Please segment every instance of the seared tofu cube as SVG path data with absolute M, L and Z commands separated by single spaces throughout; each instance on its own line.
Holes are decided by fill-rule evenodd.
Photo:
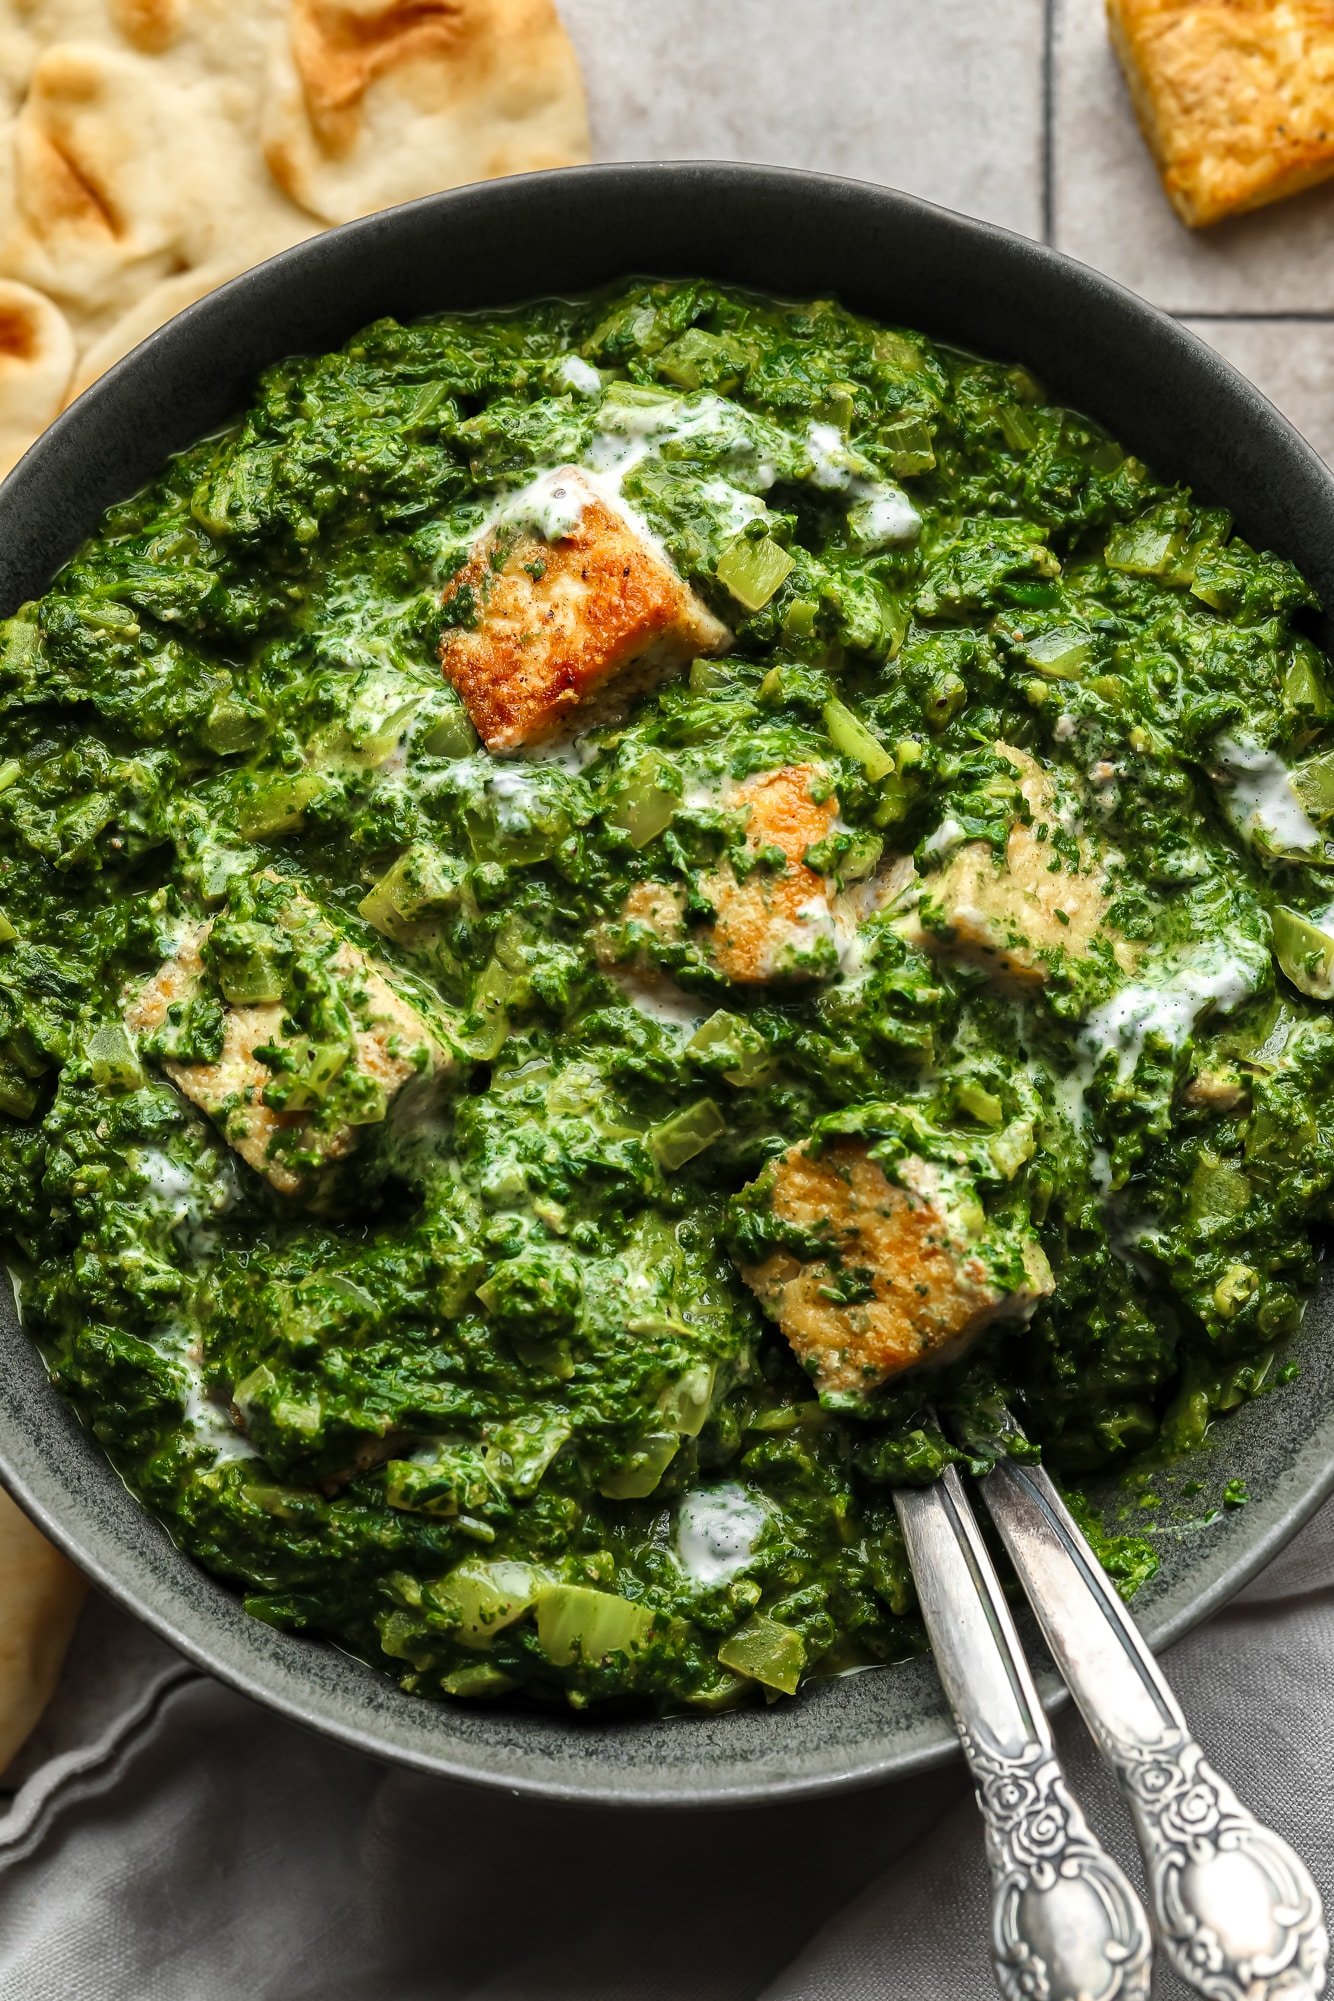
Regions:
M 1295 193 L 1334 173 L 1334 16 L 1324 0 L 1108 0 L 1109 25 L 1144 133 L 1159 167 L 1165 191 L 1183 221 L 1196 228 Z
M 999 743 L 996 748 L 1016 769 L 1033 823 L 1016 822 L 1008 838 L 1004 862 L 999 862 L 987 842 L 969 842 L 956 849 L 941 869 L 924 877 L 920 929 L 913 935 L 927 948 L 984 968 L 1003 987 L 1018 990 L 1040 987 L 1063 958 L 1081 959 L 1105 925 L 1108 903 L 1104 872 L 1086 842 L 1080 845 L 1078 868 L 1059 856 L 1049 831 L 1057 823 L 1058 807 L 1050 776 L 1027 754 Z
M 852 1401 L 907 1370 L 952 1360 L 997 1316 L 1019 1316 L 1054 1288 L 1050 1269 L 1037 1241 L 993 1238 L 979 1210 L 961 1213 L 934 1164 L 911 1156 L 899 1168 L 904 1186 L 890 1181 L 861 1141 L 839 1140 L 817 1153 L 798 1145 L 770 1164 L 751 1191 L 780 1223 L 828 1247 L 808 1260 L 782 1248 L 740 1271 L 826 1399 Z
M 733 787 L 725 800 L 729 808 L 746 812 L 746 846 L 756 863 L 741 876 L 727 862 L 701 886 L 716 912 L 704 948 L 727 980 L 742 986 L 808 978 L 835 971 L 837 963 L 836 933 L 829 881 L 806 861 L 807 854 L 830 835 L 839 809 L 825 770 L 817 764 L 799 764 L 759 774 Z
M 631 516 L 611 504 L 578 469 L 568 466 L 536 483 L 487 531 L 445 593 L 445 607 L 469 613 L 469 621 L 446 629 L 441 648 L 442 666 L 488 750 L 513 751 L 558 734 L 602 699 L 622 701 L 702 654 L 720 651 L 731 635 L 681 579 L 664 552 Z
M 295 1030 L 282 999 L 224 1005 L 221 1052 L 210 1062 L 165 1060 L 162 1066 L 181 1091 L 209 1117 L 241 1158 L 284 1196 L 313 1193 L 323 1169 L 353 1153 L 366 1126 L 381 1121 L 409 1083 L 439 1079 L 455 1066 L 442 1034 L 396 988 L 372 959 L 345 940 L 336 940 L 305 898 L 295 897 L 289 907 L 294 921 L 328 945 L 327 967 L 347 1017 L 349 1034 L 341 1049 L 314 1048 Z M 171 1009 L 189 1001 L 207 985 L 202 950 L 213 927 L 209 922 L 184 937 L 175 954 L 136 994 L 126 1014 L 127 1025 L 135 1035 L 149 1035 L 162 1028 Z M 329 1105 L 345 1108 L 330 1117 Z
M 838 971 L 841 946 L 870 914 L 902 889 L 903 874 L 892 869 L 874 883 L 841 890 L 807 859 L 835 830 L 839 808 L 825 768 L 817 763 L 802 763 L 761 773 L 727 787 L 722 804 L 743 818 L 746 862 L 736 867 L 727 859 L 700 881 L 698 889 L 713 911 L 691 934 L 691 947 L 730 982 L 746 986 L 829 977 Z M 620 925 L 601 934 L 598 953 L 606 964 L 630 960 L 641 968 L 652 959 L 654 944 L 672 946 L 686 937 L 685 893 L 662 882 L 637 884 L 623 904 Z

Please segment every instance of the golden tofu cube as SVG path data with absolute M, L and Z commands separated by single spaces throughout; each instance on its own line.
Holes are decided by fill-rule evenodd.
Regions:
M 1157 162 L 1168 197 L 1184 222 L 1196 228 L 1296 193 L 1334 173 L 1334 10 L 1327 0 L 1108 0 L 1109 27 L 1146 137 Z
M 1063 956 L 1082 959 L 1104 926 L 1108 905 L 1105 877 L 1088 845 L 1082 845 L 1079 870 L 1059 858 L 1047 830 L 1059 811 L 1050 777 L 1029 754 L 998 743 L 995 749 L 1015 767 L 1033 823 L 1016 822 L 1008 838 L 1003 865 L 986 842 L 969 842 L 958 848 L 939 871 L 924 877 L 922 925 L 913 929 L 914 940 L 923 947 L 985 968 L 1001 986 L 1019 990 L 1040 986 Z
M 444 669 L 488 751 L 512 751 L 556 735 L 603 697 L 624 700 L 697 657 L 724 649 L 732 636 L 682 580 L 661 548 L 627 515 L 609 503 L 577 468 L 566 467 L 536 483 L 527 497 L 484 534 L 444 595 L 445 606 L 469 610 L 471 622 L 446 629 L 440 649 Z
M 264 1097 L 281 1073 L 259 1052 L 297 1047 L 282 1001 L 224 1005 L 222 1050 L 215 1062 L 164 1061 L 166 1074 L 213 1122 L 242 1159 L 283 1195 L 308 1194 L 322 1169 L 354 1152 L 364 1127 L 351 1121 L 324 1125 L 308 1110 L 274 1109 Z M 419 1012 L 398 992 L 371 958 L 345 940 L 333 949 L 328 962 L 354 1024 L 348 1063 L 372 1087 L 367 1097 L 387 1109 L 411 1081 L 437 1079 L 453 1068 L 455 1058 Z M 205 979 L 201 950 L 213 926 L 208 922 L 189 933 L 159 972 L 138 990 L 125 1016 L 134 1035 L 150 1034 L 163 1025 L 170 1008 L 192 998 Z M 299 920 L 318 922 L 314 907 L 298 896 L 289 907 Z
M 802 763 L 759 774 L 731 788 L 724 803 L 747 814 L 746 846 L 759 860 L 741 879 L 728 863 L 701 886 L 716 911 L 705 949 L 721 973 L 735 984 L 761 984 L 780 979 L 799 979 L 833 971 L 836 960 L 836 934 L 828 881 L 805 861 L 809 851 L 828 837 L 838 814 L 838 804 L 822 766 Z
M 1023 1277 L 1009 1288 L 996 1279 L 985 1223 L 979 1215 L 962 1220 L 944 1192 L 938 1168 L 912 1156 L 899 1169 L 907 1186 L 891 1182 L 862 1142 L 843 1139 L 815 1154 L 797 1145 L 768 1166 L 755 1186 L 780 1221 L 828 1242 L 829 1254 L 805 1260 L 783 1249 L 740 1271 L 776 1324 L 824 1397 L 857 1398 L 907 1370 L 953 1360 L 997 1316 L 1021 1314 L 1054 1289 L 1050 1268 L 1035 1239 L 1023 1244 Z

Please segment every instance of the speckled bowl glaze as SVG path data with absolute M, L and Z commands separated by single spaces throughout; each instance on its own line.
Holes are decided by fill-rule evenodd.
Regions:
M 1334 604 L 1334 477 L 1266 400 L 1199 339 L 1105 278 L 1028 240 L 878 187 L 752 166 L 684 163 L 597 167 L 494 183 L 433 197 L 311 239 L 222 288 L 151 337 L 90 390 L 43 437 L 0 489 L 0 613 L 41 592 L 108 505 L 138 489 L 165 460 L 241 408 L 259 369 L 290 352 L 332 349 L 367 321 L 579 292 L 633 273 L 701 274 L 791 296 L 835 295 L 854 309 L 1034 367 L 1057 396 L 1097 416 L 1130 448 L 1233 512 L 1244 534 L 1295 559 L 1327 604 Z M 0 1477 L 31 1515 L 103 1588 L 198 1664 L 283 1714 L 367 1752 L 449 1777 L 582 1802 L 692 1806 L 800 1797 L 909 1773 L 952 1756 L 955 1740 L 932 1664 L 923 1659 L 818 1685 L 790 1703 L 710 1718 L 593 1720 L 533 1709 L 427 1704 L 327 1644 L 281 1633 L 245 1616 L 235 1595 L 184 1557 L 126 1489 L 52 1387 L 5 1290 L 0 1298 Z M 1251 1505 L 1165 1540 L 1163 1568 L 1134 1606 L 1150 1644 L 1161 1648 L 1214 1610 L 1280 1548 L 1334 1485 L 1334 1286 L 1325 1284 L 1293 1346 L 1300 1378 L 1215 1428 L 1228 1471 L 1246 1479 Z

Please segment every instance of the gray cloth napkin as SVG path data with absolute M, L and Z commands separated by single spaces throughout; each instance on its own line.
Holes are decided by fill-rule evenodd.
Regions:
M 541 2001 L 991 2001 L 980 1824 L 958 1768 L 895 1786 L 786 1808 L 674 1815 L 577 1810 L 516 1801 L 391 1770 L 306 1734 L 203 1677 L 100 1601 L 80 1631 L 69 1676 L 0 1827 L 0 1995 L 11 2001 Z M 1252 1807 L 1296 1843 L 1334 1906 L 1334 1503 L 1239 1599 L 1167 1657 L 1170 1676 L 1206 1749 Z M 1058 1733 L 1076 1791 L 1122 1864 L 1139 1875 L 1127 1819 L 1076 1723 L 1067 1716 Z M 1184 1989 L 1160 1972 L 1154 1996 L 1179 2001 Z

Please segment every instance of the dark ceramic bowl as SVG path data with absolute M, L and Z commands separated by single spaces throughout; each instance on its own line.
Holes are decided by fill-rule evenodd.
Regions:
M 877 187 L 751 166 L 689 164 L 594 167 L 449 192 L 319 236 L 232 282 L 152 336 L 64 414 L 0 488 L 0 613 L 41 592 L 106 509 L 244 404 L 258 369 L 293 351 L 332 349 L 368 321 L 583 291 L 631 273 L 705 275 L 791 296 L 835 295 L 854 309 L 1032 366 L 1059 397 L 1097 417 L 1160 472 L 1190 480 L 1202 498 L 1230 508 L 1247 537 L 1295 559 L 1326 603 L 1334 603 L 1334 477 L 1261 395 L 1197 338 L 1108 280 L 1027 240 Z M 924 1659 L 823 1684 L 778 1707 L 707 1718 L 593 1721 L 531 1710 L 436 1705 L 404 1696 L 387 1679 L 326 1644 L 277 1632 L 245 1615 L 236 1597 L 182 1555 L 131 1496 L 50 1385 L 4 1288 L 0 1298 L 0 1475 L 26 1510 L 104 1589 L 195 1661 L 239 1689 L 348 1744 L 436 1773 L 569 1800 L 688 1805 L 792 1798 L 919 1770 L 952 1755 L 954 1736 L 932 1664 Z M 1215 1609 L 1284 1544 L 1334 1484 L 1334 1286 L 1325 1285 L 1294 1345 L 1301 1377 L 1217 1427 L 1228 1473 L 1245 1477 L 1252 1502 L 1206 1528 L 1163 1539 L 1163 1569 L 1134 1605 L 1150 1644 L 1161 1648 Z

